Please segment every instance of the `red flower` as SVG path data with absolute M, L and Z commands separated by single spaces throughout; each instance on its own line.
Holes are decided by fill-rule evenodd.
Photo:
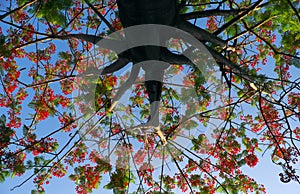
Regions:
M 244 158 L 247 165 L 251 167 L 257 166 L 255 165 L 257 164 L 259 160 L 258 160 L 257 156 L 254 155 L 254 154 L 250 154 L 248 155 Z
M 36 110 L 38 120 L 40 120 L 41 121 L 46 119 L 46 117 L 47 119 L 50 114 L 48 111 L 49 110 L 38 110 L 40 109 Z
M 6 89 L 7 93 L 11 93 L 10 94 L 17 88 L 17 86 L 14 82 L 12 85 L 8 85 Z

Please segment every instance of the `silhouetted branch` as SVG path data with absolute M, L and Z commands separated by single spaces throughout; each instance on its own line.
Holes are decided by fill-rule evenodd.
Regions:
M 17 8 L 7 12 L 5 14 L 1 15 L 0 16 L 0 20 L 1 20 L 17 11 L 21 10 L 29 6 L 38 1 L 39 0 L 32 0 L 34 1 L 29 1 L 25 3 L 21 6 Z
M 299 10 L 297 10 L 290 0 L 287 0 L 288 3 L 294 12 L 297 17 L 300 23 L 300 19 Z
M 222 47 L 223 48 L 227 46 L 227 42 L 219 38 L 215 35 L 210 33 L 205 30 L 201 29 L 201 28 L 194 25 L 185 20 L 180 17 L 179 17 L 175 26 L 187 32 L 188 32 L 200 41 L 205 41 L 213 43 Z
M 112 73 L 119 70 L 127 65 L 130 61 L 128 58 L 129 57 L 124 55 L 126 54 L 123 53 L 119 55 L 118 54 L 118 59 L 110 65 L 104 68 L 104 70 L 100 73 L 103 75 Z M 127 53 L 126 51 L 125 53 Z
M 222 32 L 229 27 L 233 25 L 237 22 L 239 21 L 245 17 L 257 8 L 263 0 L 260 0 L 258 1 L 251 6 L 245 11 L 239 14 L 234 18 L 228 22 L 226 23 L 215 31 L 213 34 L 216 35 L 220 34 Z
M 200 11 L 192 12 L 181 14 L 182 18 L 186 20 L 201 18 L 213 16 L 225 16 L 234 15 L 239 13 L 243 11 L 245 11 L 245 9 L 227 10 L 212 9 L 210 10 Z
M 111 22 L 108 22 L 106 18 L 92 5 L 88 0 L 84 0 L 89 6 L 100 18 L 108 27 L 110 30 L 110 31 L 115 32 L 115 31 L 114 27 L 109 23 Z

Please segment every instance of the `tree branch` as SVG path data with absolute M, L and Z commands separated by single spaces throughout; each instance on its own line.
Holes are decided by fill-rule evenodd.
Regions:
M 227 42 L 235 40 L 248 33 L 249 33 L 249 30 L 244 30 L 246 31 L 241 32 L 238 34 L 230 38 L 229 38 L 226 40 Z M 257 28 L 268 22 L 269 20 L 276 17 L 277 16 L 273 16 L 273 17 L 266 19 L 268 20 L 264 20 L 260 22 L 259 22 L 253 26 L 248 29 L 252 29 L 252 30 Z
M 193 65 L 193 64 L 186 56 L 173 53 L 166 48 L 162 48 L 161 51 L 161 60 L 168 63 L 173 64 L 182 64 Z
M 181 0 L 180 4 L 178 4 L 177 8 L 179 11 L 186 5 L 187 1 L 188 0 Z
M 32 0 L 34 1 L 29 1 L 25 3 L 23 3 L 25 4 L 21 6 L 6 13 L 2 15 L 0 15 L 0 20 L 1 20 L 13 13 L 20 10 L 25 8 L 38 1 L 36 0 Z
M 115 32 L 116 30 L 114 28 L 102 14 L 87 0 L 84 0 L 88 5 L 100 18 L 108 27 L 110 30 L 110 31 Z
M 129 78 L 126 81 L 119 89 L 113 99 L 113 101 L 111 105 L 108 110 L 110 113 L 113 110 L 122 96 L 127 89 L 132 86 L 138 75 L 140 70 L 140 66 L 138 65 L 133 64 L 130 74 Z
M 218 35 L 219 34 L 229 27 L 233 25 L 237 22 L 244 18 L 245 17 L 250 13 L 256 9 L 260 4 L 263 0 L 260 0 L 258 1 L 251 6 L 250 7 L 250 8 L 243 12 L 239 14 L 234 18 L 228 22 L 226 23 L 213 33 L 214 35 Z M 261 5 L 260 7 L 262 7 Z
M 296 59 L 300 59 L 300 57 L 298 57 L 298 56 L 287 53 L 282 52 L 277 50 L 273 45 L 264 38 L 259 35 L 259 34 L 255 32 L 247 26 L 247 24 L 243 21 L 242 21 L 245 27 L 248 31 L 252 33 L 257 37 L 262 40 L 265 44 L 269 46 L 275 54 L 280 54 L 291 57 Z
M 226 10 L 212 9 L 210 10 L 200 11 L 185 13 L 186 14 L 181 14 L 182 18 L 186 20 L 201 18 L 205 17 L 216 16 L 227 16 L 240 13 L 240 12 L 245 11 L 245 9 L 233 10 Z
M 300 23 L 300 17 L 299 13 L 290 0 L 286 0 L 288 1 L 288 3 L 294 12 L 297 17 Z
M 87 42 L 98 45 L 99 47 L 104 48 L 111 50 L 112 50 L 118 53 L 126 48 L 126 44 L 127 45 L 125 41 L 116 40 L 110 39 L 106 39 L 95 35 L 85 34 L 69 34 L 65 35 L 57 35 L 49 36 L 49 38 L 58 39 L 63 40 L 71 38 L 81 39 Z
M 121 53 L 118 57 L 117 61 L 116 61 L 110 65 L 104 68 L 104 69 L 101 73 L 101 75 L 105 75 L 111 73 L 112 73 L 119 70 L 124 67 L 130 62 L 127 56 L 125 55 L 127 54 Z
M 176 25 L 175 23 L 175 26 L 183 30 L 188 32 L 200 41 L 205 41 L 213 43 L 218 45 L 222 47 L 223 48 L 227 46 L 227 42 L 219 38 L 215 35 L 208 32 L 204 30 L 199 27 L 195 26 L 187 21 L 183 20 L 179 15 Z
M 238 71 L 240 74 L 244 75 L 248 75 L 248 73 L 239 66 L 234 63 L 215 50 L 207 46 L 206 47 L 208 50 L 216 60 L 228 66 L 230 69 Z

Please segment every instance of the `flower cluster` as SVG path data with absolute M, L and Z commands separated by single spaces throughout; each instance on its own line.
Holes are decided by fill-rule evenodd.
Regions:
M 247 155 L 245 158 L 244 157 L 246 164 L 251 167 L 257 166 L 256 165 L 258 162 L 259 161 L 256 155 L 252 154 Z

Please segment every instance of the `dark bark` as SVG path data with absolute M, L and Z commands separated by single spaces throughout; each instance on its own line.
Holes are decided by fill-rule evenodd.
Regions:
M 226 10 L 214 9 L 210 9 L 212 10 L 198 11 L 192 12 L 181 14 L 182 18 L 186 20 L 201 18 L 213 16 L 225 16 L 234 15 L 241 12 L 242 11 L 244 11 L 244 9 L 234 10 Z
M 176 5 L 176 0 L 117 0 L 120 20 L 124 28 L 144 24 L 159 24 L 166 25 L 178 28 L 189 33 L 205 44 L 208 42 L 225 50 L 228 49 L 227 41 L 220 39 L 217 35 L 229 26 L 234 24 L 237 18 L 242 18 L 254 9 L 259 6 L 261 1 L 259 1 L 248 8 L 236 11 L 237 17 L 223 26 L 213 34 L 208 32 L 205 30 L 186 21 L 184 17 L 189 17 L 186 15 L 180 16 L 178 10 L 180 5 Z M 119 59 L 109 66 L 104 69 L 103 74 L 111 73 L 120 69 L 125 66 L 128 62 L 139 63 L 150 60 L 163 61 L 169 63 L 187 64 L 192 65 L 191 61 L 182 55 L 177 55 L 171 52 L 166 48 L 158 46 L 141 46 L 133 48 L 119 55 Z M 145 82 L 146 89 L 149 95 L 149 102 L 160 101 L 161 95 L 163 75 L 164 69 L 168 66 L 159 65 L 154 68 L 147 65 L 141 66 L 145 70 L 146 84 Z M 228 66 L 241 74 L 244 74 L 243 69 L 234 64 L 221 54 L 208 46 L 210 53 L 215 57 L 217 61 Z M 158 32 L 154 32 L 162 46 L 170 37 L 162 37 Z M 229 14 L 230 12 L 225 10 L 221 11 L 213 10 L 210 12 L 206 12 L 206 14 Z M 134 41 L 135 37 L 130 37 L 130 35 L 125 33 L 126 40 Z M 151 81 L 151 77 L 155 77 L 155 79 Z
M 119 16 L 122 24 L 125 28 L 137 25 L 146 24 L 160 24 L 165 25 L 174 26 L 177 17 L 176 0 L 163 0 L 165 1 L 157 0 L 121 0 L 117 2 L 119 12 Z M 155 101 L 160 101 L 162 88 L 163 72 L 167 66 L 160 66 L 156 67 L 150 66 L 143 66 L 145 73 L 146 80 L 145 84 L 149 97 L 150 104 Z M 163 58 L 161 54 L 163 49 L 158 46 L 141 46 L 134 48 L 130 49 L 130 55 L 129 57 L 133 63 L 138 63 L 149 60 L 155 60 L 159 61 Z M 166 41 L 165 37 L 157 37 L 160 42 L 163 43 Z M 129 37 L 129 35 L 125 34 L 126 38 L 133 42 L 135 37 Z M 158 79 L 151 80 L 155 73 Z M 158 77 L 157 74 L 161 74 Z

